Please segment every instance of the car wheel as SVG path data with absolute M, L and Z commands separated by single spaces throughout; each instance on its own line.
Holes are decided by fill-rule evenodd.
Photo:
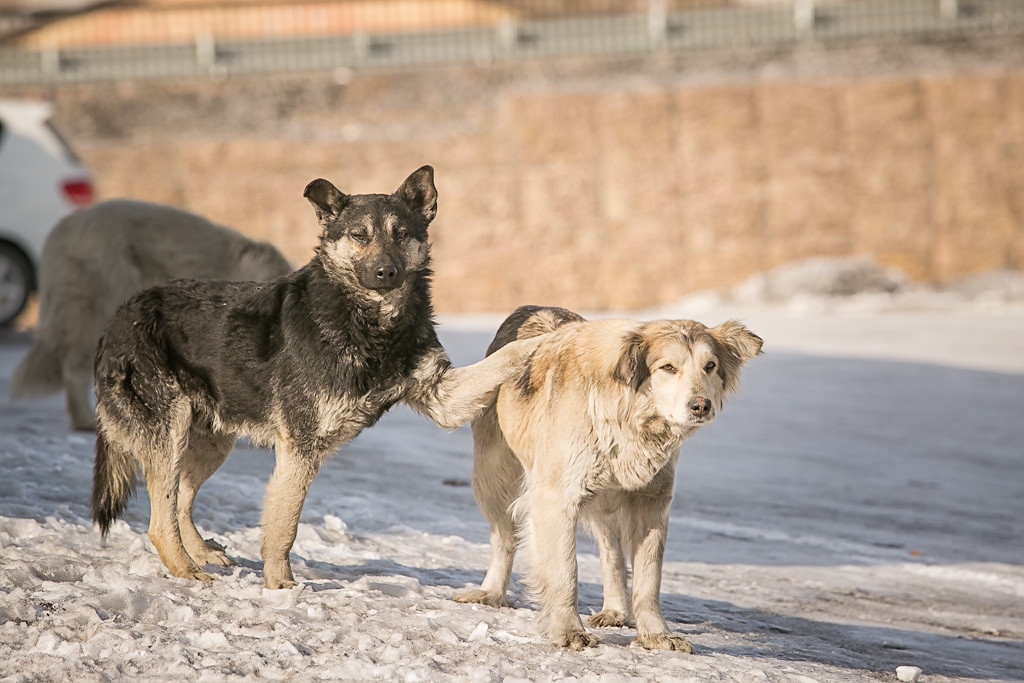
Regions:
M 10 325 L 26 306 L 32 287 L 32 268 L 22 253 L 14 247 L 4 244 L 0 244 L 0 326 Z

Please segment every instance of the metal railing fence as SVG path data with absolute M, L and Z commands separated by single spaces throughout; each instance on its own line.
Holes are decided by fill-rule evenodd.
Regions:
M 327 2 L 274 6 L 282 14 L 241 24 L 188 15 L 187 31 L 169 31 L 171 17 L 155 11 L 150 29 L 140 28 L 138 15 L 116 31 L 85 25 L 80 32 L 54 32 L 47 45 L 46 26 L 8 15 L 0 27 L 13 27 L 0 42 L 0 85 L 37 84 L 176 77 L 223 77 L 231 74 L 332 69 L 352 70 L 466 62 L 480 63 L 577 55 L 623 57 L 700 49 L 760 47 L 811 41 L 876 40 L 885 41 L 987 34 L 1024 34 L 1024 0 L 782 0 L 740 4 L 708 2 L 689 6 L 658 0 L 623 11 L 530 13 L 508 4 L 508 12 L 497 11 L 504 3 L 487 3 L 488 12 L 452 14 L 432 19 L 428 0 L 416 16 L 408 15 L 418 0 L 400 0 L 392 11 L 406 14 L 389 17 L 380 2 L 376 21 L 352 21 L 352 4 Z M 322 8 L 320 16 L 283 19 L 289 10 L 308 12 Z M 332 24 L 333 8 L 350 12 Z

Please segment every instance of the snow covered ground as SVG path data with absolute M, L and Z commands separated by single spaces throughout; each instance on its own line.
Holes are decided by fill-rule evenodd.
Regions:
M 104 545 L 88 517 L 93 438 L 68 431 L 62 399 L 0 405 L 0 677 L 12 681 L 143 679 L 405 680 L 800 681 L 894 681 L 900 664 L 921 667 L 921 681 L 1024 681 L 1024 312 L 1012 281 L 952 293 L 881 287 L 878 291 L 773 293 L 764 284 L 696 297 L 636 317 L 694 317 L 710 324 L 738 316 L 765 339 L 765 355 L 748 364 L 743 389 L 715 423 L 685 445 L 673 508 L 662 595 L 666 618 L 697 648 L 695 656 L 630 648 L 631 629 L 601 630 L 599 647 L 579 653 L 555 649 L 540 634 L 535 611 L 515 581 L 516 606 L 502 610 L 454 603 L 452 593 L 481 581 L 488 560 L 487 527 L 472 498 L 470 430 L 446 433 L 407 409 L 396 409 L 328 462 L 310 491 L 292 558 L 299 587 L 290 591 L 265 591 L 259 559 L 259 506 L 273 456 L 242 444 L 199 493 L 195 517 L 202 532 L 224 545 L 235 563 L 208 586 L 168 577 L 146 537 L 148 502 L 143 489 Z M 459 365 L 480 359 L 500 316 L 444 319 L 441 338 Z M 600 610 L 601 590 L 596 549 L 580 545 L 581 613 Z M 29 347 L 26 334 L 0 336 L 0 396 L 7 396 L 11 371 Z

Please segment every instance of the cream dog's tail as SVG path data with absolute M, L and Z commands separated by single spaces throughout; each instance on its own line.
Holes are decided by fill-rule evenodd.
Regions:
M 17 399 L 29 397 L 40 397 L 52 394 L 60 390 L 63 386 L 60 360 L 51 349 L 36 341 L 28 353 L 15 370 L 10 384 L 10 394 L 12 399 Z

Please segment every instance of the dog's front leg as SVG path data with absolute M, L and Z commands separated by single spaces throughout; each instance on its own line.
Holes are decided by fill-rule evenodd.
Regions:
M 588 622 L 591 627 L 618 627 L 631 625 L 632 620 L 628 596 L 626 559 L 622 545 L 622 530 L 618 510 L 598 510 L 592 520 L 591 527 L 599 549 L 602 572 L 603 594 L 603 609 L 589 618 Z
M 578 519 L 578 505 L 566 500 L 566 494 L 561 488 L 562 482 L 556 480 L 548 482 L 535 482 L 528 493 L 528 534 L 530 553 L 529 587 L 540 603 L 543 614 L 547 621 L 547 634 L 554 644 L 576 650 L 596 646 L 599 640 L 585 629 L 578 611 L 578 570 L 576 558 L 576 535 Z
M 517 376 L 524 370 L 531 355 L 544 335 L 509 343 L 477 363 L 459 368 L 452 368 L 444 349 L 438 348 L 427 354 L 413 373 L 413 385 L 406 398 L 408 404 L 443 428 L 454 429 L 475 418 L 489 405 L 501 384 Z
M 276 458 L 275 468 L 266 490 L 262 520 L 263 535 L 261 546 L 266 587 L 272 589 L 290 588 L 296 585 L 290 565 L 289 554 L 295 540 L 300 515 L 311 484 L 318 472 L 322 459 L 318 454 L 306 452 L 289 439 L 279 438 L 275 446 Z
M 647 649 L 659 649 L 674 650 L 692 654 L 694 649 L 683 636 L 669 633 L 661 611 L 660 600 L 663 561 L 669 518 L 669 509 L 672 497 L 670 487 L 660 495 L 653 496 L 640 492 L 633 495 L 628 507 L 631 520 L 626 525 L 631 536 L 633 576 L 632 605 L 638 633 L 635 643 Z M 671 466 L 660 472 L 657 478 L 667 477 L 670 484 L 675 479 Z M 652 486 L 657 486 L 658 481 L 652 481 Z

